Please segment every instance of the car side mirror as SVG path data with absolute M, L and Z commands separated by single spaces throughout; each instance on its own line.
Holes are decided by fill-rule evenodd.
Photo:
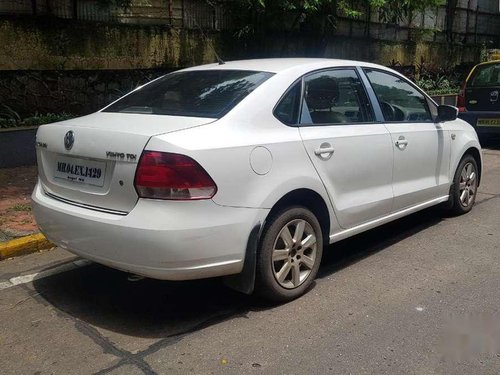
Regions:
M 438 115 L 437 120 L 438 122 L 451 121 L 455 120 L 459 117 L 458 116 L 459 111 L 457 107 L 449 105 L 439 105 L 438 108 Z

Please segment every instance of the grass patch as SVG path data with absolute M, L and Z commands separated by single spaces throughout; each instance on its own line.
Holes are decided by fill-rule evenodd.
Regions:
M 31 205 L 28 203 L 20 203 L 22 204 L 17 204 L 13 206 L 10 210 L 12 211 L 19 212 L 30 212 L 31 210 Z

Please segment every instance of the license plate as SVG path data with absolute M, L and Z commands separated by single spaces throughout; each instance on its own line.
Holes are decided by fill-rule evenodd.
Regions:
M 104 182 L 106 163 L 92 160 L 64 157 L 57 157 L 54 175 L 55 178 L 60 179 L 74 183 L 85 184 L 102 187 Z
M 500 127 L 500 120 L 499 118 L 485 119 L 481 119 L 481 118 L 477 120 L 477 126 L 487 126 Z

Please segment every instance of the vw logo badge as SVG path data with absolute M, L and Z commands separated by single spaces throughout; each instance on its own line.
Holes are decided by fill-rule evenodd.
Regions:
M 499 91 L 495 90 L 490 93 L 490 102 L 493 102 L 491 103 L 498 101 L 499 97 Z
M 74 135 L 73 131 L 69 131 L 65 134 L 64 141 L 64 145 L 66 149 L 66 150 L 70 150 L 73 146 L 74 142 Z

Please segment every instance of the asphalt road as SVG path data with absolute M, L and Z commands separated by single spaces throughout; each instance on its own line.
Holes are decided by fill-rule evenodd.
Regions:
M 318 279 L 308 294 L 293 302 L 279 306 L 269 306 L 254 298 L 241 295 L 226 288 L 217 280 L 178 283 L 150 280 L 128 281 L 126 274 L 92 264 L 28 282 L 33 274 L 42 270 L 60 270 L 60 266 L 77 259 L 60 249 L 18 258 L 0 263 L 0 315 L 0 373 L 5 374 L 79 374 L 100 373 L 123 374 L 245 373 L 256 374 L 382 374 L 499 374 L 500 369 L 500 148 L 484 151 L 485 169 L 477 205 L 470 214 L 459 217 L 446 217 L 436 208 L 424 211 L 330 247 L 326 254 Z M 20 285 L 7 288 L 1 283 L 14 277 Z

